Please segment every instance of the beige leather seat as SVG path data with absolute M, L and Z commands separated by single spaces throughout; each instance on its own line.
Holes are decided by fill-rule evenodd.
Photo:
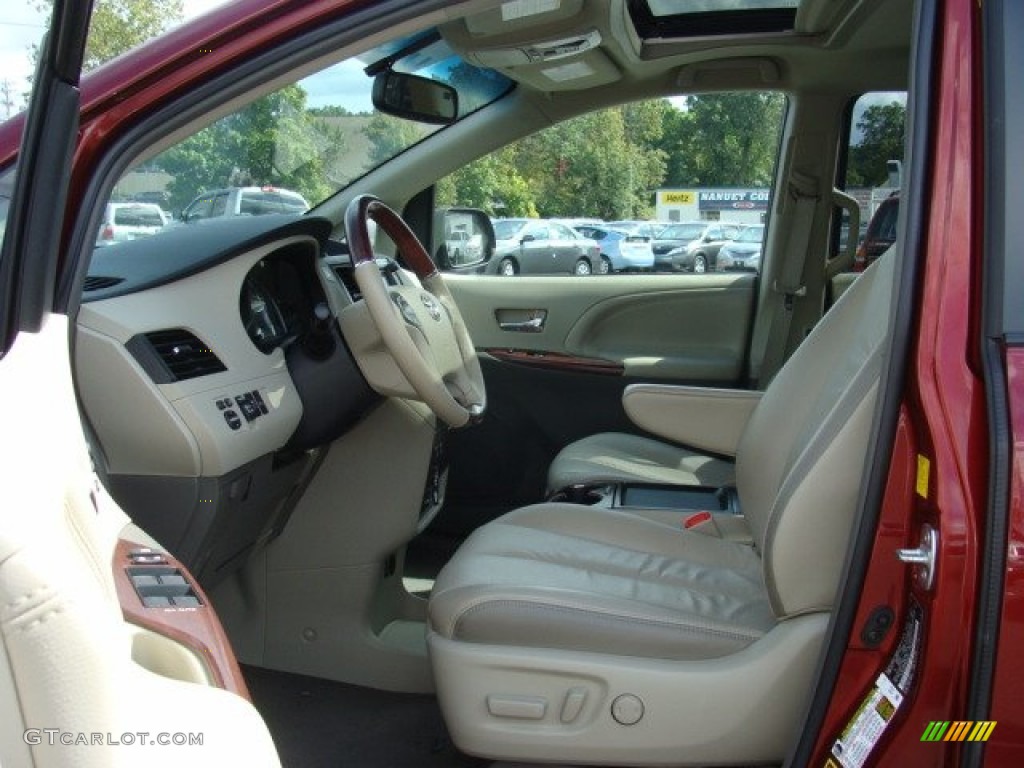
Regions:
M 735 480 L 746 524 L 731 519 L 729 538 L 682 527 L 683 512 L 662 510 L 604 509 L 558 504 L 537 505 L 512 512 L 474 532 L 439 575 L 430 601 L 428 641 L 439 697 L 453 740 L 467 752 L 501 758 L 613 764 L 739 764 L 782 761 L 802 715 L 839 583 L 858 496 L 889 335 L 889 312 L 895 256 L 891 253 L 863 275 L 817 327 L 773 381 L 754 410 L 738 445 Z
M 603 484 L 628 482 L 720 487 L 734 483 L 735 469 L 732 462 L 707 456 L 669 443 L 637 435 L 611 432 L 592 435 L 569 444 L 558 453 L 549 468 L 547 486 L 549 493 L 578 484 Z
M 137 541 L 142 535 L 98 485 L 91 470 L 76 408 L 69 367 L 67 318 L 53 315 L 39 334 L 20 334 L 12 350 L 0 363 L 0 420 L 4 425 L 4 440 L 0 442 L 0 476 L 4 495 L 0 511 L 0 762 L 6 768 L 61 767 L 279 765 L 275 747 L 262 719 L 249 702 L 231 692 L 155 673 L 134 657 L 140 630 L 124 622 L 112 577 L 112 556 L 119 535 Z M 162 655 L 148 642 L 150 663 Z

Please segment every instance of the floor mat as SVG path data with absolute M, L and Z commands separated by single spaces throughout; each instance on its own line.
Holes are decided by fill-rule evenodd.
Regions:
M 265 719 L 276 744 L 284 768 L 482 768 L 491 762 L 461 754 L 450 742 L 434 696 L 379 691 L 331 681 L 251 667 L 242 667 L 254 703 Z

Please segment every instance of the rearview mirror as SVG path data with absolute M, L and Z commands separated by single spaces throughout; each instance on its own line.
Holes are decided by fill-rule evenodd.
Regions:
M 378 111 L 406 119 L 435 124 L 449 124 L 455 121 L 458 114 L 458 95 L 455 89 L 441 82 L 415 75 L 386 70 L 375 76 L 372 92 L 372 104 Z

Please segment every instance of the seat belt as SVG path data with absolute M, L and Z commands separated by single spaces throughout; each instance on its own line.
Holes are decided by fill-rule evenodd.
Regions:
M 787 194 L 793 206 L 793 212 L 789 232 L 783 252 L 784 258 L 780 276 L 773 281 L 771 299 L 774 305 L 767 327 L 762 326 L 763 331 L 755 337 L 752 353 L 752 362 L 755 367 L 752 371 L 755 386 L 763 389 L 782 365 L 787 347 L 794 308 L 794 300 L 808 294 L 802 279 L 809 248 L 811 231 L 818 202 L 821 198 L 817 178 L 794 171 L 787 186 Z

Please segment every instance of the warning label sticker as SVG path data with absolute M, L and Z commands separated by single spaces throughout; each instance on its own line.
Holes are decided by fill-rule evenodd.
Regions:
M 832 747 L 832 759 L 844 768 L 862 768 L 902 703 L 913 682 L 920 646 L 922 626 L 922 612 L 920 606 L 912 599 L 900 641 L 886 670 L 878 676 L 872 688 L 865 697 Z

